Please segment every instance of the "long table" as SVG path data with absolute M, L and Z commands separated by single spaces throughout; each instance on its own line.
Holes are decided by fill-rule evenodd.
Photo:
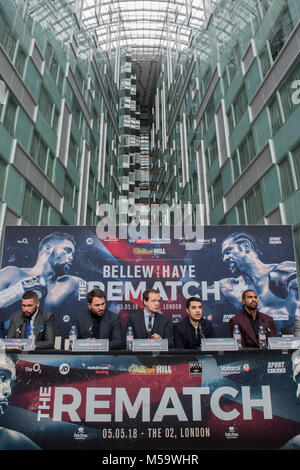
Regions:
M 296 353 L 292 351 L 251 350 L 209 353 L 177 350 L 166 353 L 132 353 L 124 351 L 104 353 L 86 353 L 55 351 L 38 351 L 14 355 L 16 363 L 16 377 L 7 409 L 0 419 L 0 426 L 24 434 L 42 450 L 129 450 L 144 449 L 151 450 L 249 449 L 285 449 L 297 447 L 297 437 L 300 433 L 300 403 L 296 395 L 297 385 L 293 378 L 293 359 Z

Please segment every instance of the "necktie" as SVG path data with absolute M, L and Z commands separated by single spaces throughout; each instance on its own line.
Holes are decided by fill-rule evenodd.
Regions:
M 98 339 L 102 336 L 100 335 L 101 321 L 101 317 L 95 317 L 89 331 L 90 333 L 89 337 Z
M 150 314 L 148 317 L 148 335 L 150 339 L 152 327 L 152 317 Z
M 27 319 L 26 332 L 26 336 L 24 337 L 28 338 L 30 334 L 31 330 L 31 326 L 30 319 Z

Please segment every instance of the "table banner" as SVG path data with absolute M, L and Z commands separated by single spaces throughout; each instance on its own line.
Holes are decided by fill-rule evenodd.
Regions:
M 85 450 L 190 449 L 279 449 L 296 447 L 300 433 L 300 409 L 296 383 L 293 374 L 293 362 L 297 363 L 299 350 L 293 353 L 271 352 L 228 352 L 223 354 L 171 355 L 137 355 L 133 354 L 115 355 L 62 354 L 46 355 L 30 353 L 15 356 L 2 353 L 1 370 L 8 369 L 12 377 L 10 393 L 0 403 L 3 413 L 0 419 L 0 442 L 4 430 L 14 431 L 15 438 L 0 444 L 0 448 L 30 448 L 30 444 L 44 450 Z

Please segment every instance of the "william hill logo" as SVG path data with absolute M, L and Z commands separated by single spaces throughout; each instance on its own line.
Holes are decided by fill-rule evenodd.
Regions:
M 134 248 L 134 251 L 133 249 L 134 254 L 141 255 L 146 255 L 153 254 L 153 249 L 139 248 Z
M 154 365 L 151 367 L 149 367 L 142 365 L 133 364 L 129 366 L 128 370 L 130 374 L 135 375 L 168 375 L 172 373 L 171 366 L 169 365 Z

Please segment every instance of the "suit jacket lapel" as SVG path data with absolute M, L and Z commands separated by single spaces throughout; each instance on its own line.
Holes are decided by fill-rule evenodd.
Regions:
M 189 324 L 187 323 L 186 325 L 189 341 L 191 347 L 192 347 L 194 343 L 193 340 L 193 330 L 191 329 Z
M 20 327 L 21 329 L 20 336 L 21 338 L 25 338 L 26 337 L 26 333 L 27 323 L 28 322 L 24 321 L 24 315 L 22 311 L 21 313 L 21 317 L 22 321 L 21 321 L 19 329 Z
M 101 338 L 108 338 L 109 336 L 109 327 L 108 329 L 109 323 L 109 315 L 107 310 L 106 309 L 101 320 L 100 327 L 100 334 Z
M 139 316 L 138 317 L 138 327 L 140 331 L 138 334 L 138 336 L 142 338 L 146 337 L 147 339 L 148 335 L 148 332 L 146 328 L 144 316 L 144 312 L 142 309 L 141 312 Z
M 185 336 L 188 340 L 190 347 L 192 347 L 194 343 L 193 338 L 193 331 L 191 327 L 192 325 L 190 323 L 189 317 L 186 317 L 185 324 L 184 323 L 185 332 Z
M 35 318 L 34 323 L 35 337 L 38 338 L 43 322 L 43 317 L 42 313 L 43 313 L 41 309 L 40 309 L 37 314 Z
M 154 316 L 154 321 L 152 325 L 152 329 L 154 333 L 160 334 L 160 319 L 159 315 L 155 313 Z

